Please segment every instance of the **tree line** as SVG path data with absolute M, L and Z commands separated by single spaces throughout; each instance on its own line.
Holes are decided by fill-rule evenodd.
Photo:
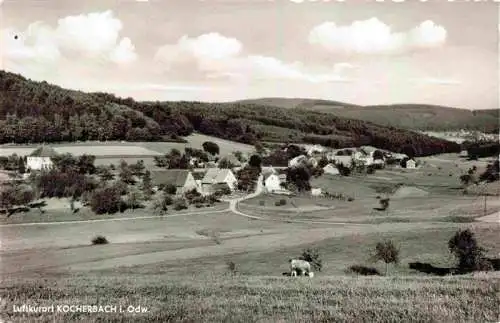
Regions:
M 253 104 L 232 103 L 172 102 L 138 102 L 130 98 L 120 98 L 108 93 L 86 93 L 79 91 L 68 90 L 43 82 L 35 82 L 5 71 L 0 71 L 0 143 L 23 143 L 98 140 L 117 140 L 140 141 L 176 140 L 195 131 L 220 138 L 250 144 L 262 141 L 296 142 L 318 144 L 335 148 L 370 145 L 396 152 L 402 152 L 416 156 L 423 156 L 448 152 L 459 152 L 461 148 L 458 144 L 406 130 L 383 126 L 368 122 L 339 117 L 326 113 L 289 109 Z

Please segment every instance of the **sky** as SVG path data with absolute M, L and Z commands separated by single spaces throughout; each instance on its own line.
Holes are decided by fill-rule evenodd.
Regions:
M 407 103 L 434 104 L 469 109 L 484 109 L 499 108 L 499 3 L 490 2 L 450 2 L 443 0 L 392 2 L 379 2 L 368 0 L 321 1 L 277 0 L 101 0 L 0 0 L 0 68 L 17 73 L 34 80 L 44 80 L 64 87 L 88 91 L 103 91 L 140 100 L 189 100 L 218 102 L 263 97 L 295 97 L 325 99 L 364 105 Z

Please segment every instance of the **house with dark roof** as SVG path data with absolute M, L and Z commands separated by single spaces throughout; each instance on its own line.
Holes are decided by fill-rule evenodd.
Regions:
M 153 186 L 158 188 L 164 186 L 171 184 L 176 187 L 176 194 L 180 195 L 188 191 L 199 188 L 193 175 L 189 170 L 179 169 L 167 169 L 163 170 L 155 170 L 151 171 L 151 175 Z
M 48 146 L 43 145 L 32 152 L 27 158 L 27 169 L 32 170 L 45 170 L 49 169 L 53 167 L 53 163 L 52 159 L 57 155 L 56 151 L 52 148 Z
M 211 168 L 207 170 L 207 171 L 204 177 L 201 181 L 202 188 L 202 192 L 208 194 L 213 193 L 220 185 L 217 184 L 227 184 L 231 191 L 235 189 L 237 184 L 237 180 L 234 174 L 230 169 Z

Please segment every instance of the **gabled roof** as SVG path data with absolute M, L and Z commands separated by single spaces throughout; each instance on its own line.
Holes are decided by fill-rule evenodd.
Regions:
M 270 175 L 272 174 L 276 174 L 278 172 L 272 167 L 262 167 L 262 175 L 263 175 L 265 179 L 266 178 Z
M 30 155 L 32 157 L 54 157 L 57 155 L 56 151 L 52 148 L 48 146 L 43 145 L 34 150 Z
M 264 178 L 264 180 L 266 180 L 273 175 L 277 176 L 279 178 L 277 174 L 275 173 L 269 173 L 271 172 L 268 173 L 263 176 Z
M 225 179 L 229 173 L 232 173 L 230 169 L 209 168 L 207 172 L 202 180 L 202 184 L 210 184 L 223 183 Z
M 160 185 L 172 184 L 176 186 L 176 187 L 180 187 L 184 186 L 190 173 L 190 170 L 176 169 L 169 170 L 155 170 L 151 171 L 151 176 L 153 185 Z

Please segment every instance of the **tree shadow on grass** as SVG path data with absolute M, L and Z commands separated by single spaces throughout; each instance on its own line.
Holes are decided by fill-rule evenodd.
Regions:
M 471 272 L 471 270 L 466 270 L 453 267 L 437 267 L 428 263 L 414 262 L 409 263 L 409 268 L 415 270 L 428 274 L 431 274 L 439 276 L 443 276 L 452 274 L 457 275 L 466 274 Z M 496 271 L 500 271 L 500 258 L 484 258 L 489 262 L 490 262 L 492 266 L 492 270 Z

